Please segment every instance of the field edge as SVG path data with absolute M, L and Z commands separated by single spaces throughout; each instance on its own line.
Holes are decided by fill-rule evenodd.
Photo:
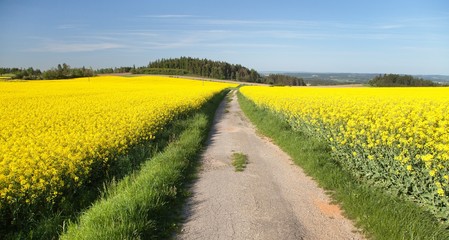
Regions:
M 182 208 L 185 200 L 189 195 L 187 187 L 194 177 L 198 165 L 197 160 L 208 135 L 216 110 L 229 90 L 224 90 L 204 105 L 201 110 L 194 114 L 189 118 L 182 121 L 185 126 L 185 130 L 159 154 L 143 165 L 140 171 L 125 178 L 113 186 L 103 198 L 95 203 L 92 207 L 82 214 L 76 222 L 70 222 L 67 226 L 65 232 L 61 235 L 61 239 L 128 239 L 141 238 L 145 239 L 168 238 L 177 230 L 182 218 Z
M 244 113 L 262 134 L 269 137 L 282 149 L 291 156 L 295 163 L 300 167 L 331 195 L 332 199 L 339 204 L 348 218 L 353 220 L 356 224 L 368 238 L 379 239 L 449 239 L 449 231 L 439 224 L 432 215 L 413 203 L 386 193 L 379 189 L 373 188 L 357 181 L 341 168 L 338 163 L 332 160 L 329 147 L 317 138 L 308 136 L 300 132 L 294 132 L 288 123 L 272 112 L 266 109 L 258 107 L 251 101 L 238 92 L 238 101 Z

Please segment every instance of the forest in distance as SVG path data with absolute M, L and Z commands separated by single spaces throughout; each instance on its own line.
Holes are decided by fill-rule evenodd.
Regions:
M 28 68 L 8 68 L 0 67 L 0 80 L 15 79 L 32 80 L 49 79 L 66 79 L 84 77 L 89 77 L 101 74 L 141 74 L 158 75 L 189 76 L 202 77 L 243 82 L 263 83 L 278 86 L 309 86 L 332 85 L 362 84 L 377 87 L 431 86 L 447 86 L 449 83 L 449 76 L 441 75 L 410 75 L 390 74 L 368 73 L 323 73 L 301 72 L 258 72 L 254 69 L 250 69 L 239 64 L 232 64 L 222 61 L 217 61 L 188 57 L 181 57 L 179 58 L 159 59 L 148 64 L 147 66 L 117 67 L 93 69 L 84 67 L 78 68 L 73 68 L 65 63 L 56 65 L 57 67 L 44 71 L 30 67 Z
M 269 74 L 276 73 L 303 78 L 306 83 L 314 83 L 317 85 L 326 85 L 349 84 L 367 84 L 371 80 L 381 75 L 384 75 L 384 73 L 349 73 L 351 72 L 343 73 L 338 73 L 330 72 L 326 73 L 320 72 L 279 72 L 261 72 L 266 75 Z M 407 76 L 411 76 L 417 79 L 429 80 L 436 83 L 443 84 L 449 84 L 449 75 L 409 75 Z M 407 74 L 393 74 L 398 75 L 404 76 Z

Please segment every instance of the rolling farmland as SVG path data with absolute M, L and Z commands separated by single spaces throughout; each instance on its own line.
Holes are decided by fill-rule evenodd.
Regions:
M 102 176 L 121 156 L 126 155 L 129 149 L 137 145 L 154 141 L 165 126 L 172 121 L 197 110 L 215 95 L 232 85 L 228 84 L 161 77 L 139 77 L 127 78 L 106 76 L 108 77 L 82 78 L 73 80 L 0 82 L 0 120 L 2 124 L 0 130 L 0 211 L 5 222 L 12 221 L 17 223 L 16 216 L 36 216 L 43 209 L 54 208 L 64 199 L 98 176 Z
M 267 108 L 281 115 L 295 130 L 318 136 L 328 142 L 334 158 L 354 176 L 399 195 L 406 196 L 424 206 L 442 221 L 447 221 L 449 214 L 449 162 L 449 119 L 447 113 L 449 109 L 449 88 L 334 88 L 279 88 L 245 87 L 241 89 L 242 94 L 263 108 Z

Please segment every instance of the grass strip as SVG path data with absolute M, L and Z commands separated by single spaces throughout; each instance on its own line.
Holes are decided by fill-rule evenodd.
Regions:
M 334 201 L 339 203 L 347 217 L 355 221 L 357 227 L 361 228 L 366 237 L 373 239 L 449 239 L 449 231 L 442 226 L 432 215 L 413 203 L 357 181 L 347 172 L 343 170 L 336 161 L 332 160 L 329 147 L 325 142 L 302 133 L 293 131 L 288 123 L 276 114 L 268 110 L 259 107 L 238 92 L 239 103 L 244 113 L 256 126 L 261 133 L 271 138 L 281 148 L 291 156 L 296 164 L 303 168 L 306 173 L 317 181 L 320 186 L 329 192 Z
M 238 172 L 242 172 L 246 167 L 247 161 L 247 157 L 245 154 L 238 152 L 240 153 L 233 153 L 232 156 L 232 164 L 235 168 L 235 171 Z
M 6 226 L 0 225 L 0 239 L 57 239 L 60 234 L 64 231 L 65 223 L 76 220 L 79 215 L 89 207 L 104 194 L 105 188 L 109 187 L 110 183 L 114 184 L 129 174 L 140 169 L 143 162 L 164 150 L 166 146 L 175 140 L 188 126 L 189 120 L 197 110 L 179 116 L 165 125 L 163 130 L 157 134 L 156 141 L 144 141 L 130 147 L 125 155 L 117 155 L 115 160 L 111 161 L 110 165 L 106 170 L 99 166 L 92 168 L 99 170 L 92 174 L 91 179 L 73 192 L 67 192 L 62 199 L 57 204 L 56 209 L 48 208 L 41 206 L 39 214 L 35 214 L 35 218 L 31 219 L 19 214 L 15 219 L 20 223 L 14 226 Z M 201 109 L 202 113 L 205 113 L 209 107 L 213 107 L 210 102 Z M 217 99 L 222 99 L 221 95 L 215 98 L 212 102 L 216 103 Z M 1 218 L 3 224 L 8 222 Z
M 79 221 L 69 223 L 61 239 L 168 239 L 179 224 L 183 201 L 186 196 L 186 185 L 194 173 L 196 160 L 206 139 L 217 107 L 226 94 L 223 92 L 207 103 L 200 112 L 185 120 L 186 128 L 176 139 L 166 147 L 162 153 L 157 154 L 151 160 L 144 163 L 140 170 L 124 178 L 110 187 L 102 198 L 80 216 Z

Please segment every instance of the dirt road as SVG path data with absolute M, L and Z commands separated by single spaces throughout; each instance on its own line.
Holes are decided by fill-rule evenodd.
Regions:
M 329 199 L 322 189 L 318 188 L 316 183 L 304 174 L 302 170 L 293 164 L 288 155 L 283 152 L 267 139 L 256 134 L 255 129 L 243 114 L 236 99 L 235 93 L 232 93 L 232 102 L 223 101 L 217 113 L 207 148 L 202 157 L 202 169 L 198 180 L 192 188 L 193 195 L 188 204 L 185 215 L 186 219 L 178 239 L 333 239 L 363 239 L 351 222 L 343 217 L 338 207 L 329 203 Z M 235 152 L 241 152 L 247 155 L 249 163 L 243 172 L 236 172 L 231 164 L 231 155 Z

